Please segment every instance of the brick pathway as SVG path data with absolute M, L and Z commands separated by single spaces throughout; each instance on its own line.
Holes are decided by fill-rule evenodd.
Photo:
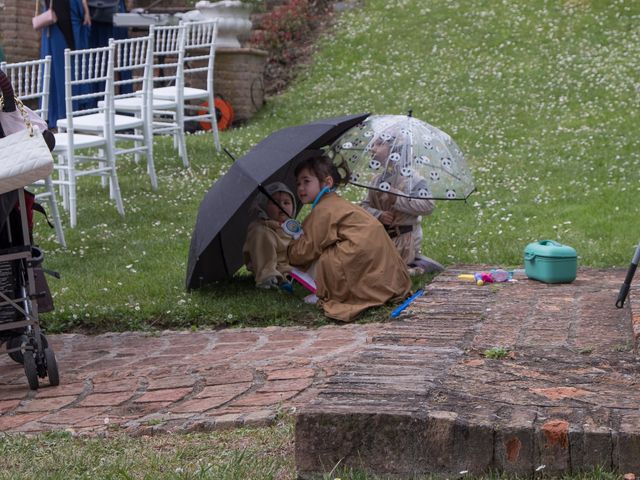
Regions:
M 61 378 L 60 387 L 49 387 L 43 378 L 39 391 L 29 391 L 22 367 L 5 355 L 0 355 L 0 431 L 35 432 L 62 429 L 94 434 L 106 429 L 120 429 L 136 434 L 170 431 L 195 431 L 246 425 L 263 425 L 271 422 L 279 410 L 302 405 L 315 395 L 318 386 L 351 356 L 365 345 L 380 325 L 329 326 L 313 330 L 301 328 L 275 328 L 188 332 L 164 332 L 156 334 L 129 333 L 92 336 L 72 334 L 46 336 L 56 352 Z
M 280 409 L 296 408 L 296 462 L 300 478 L 311 478 L 338 463 L 384 474 L 417 474 L 426 472 L 458 477 L 464 471 L 479 473 L 494 469 L 527 476 L 539 469 L 551 475 L 600 466 L 640 474 L 640 360 L 637 354 L 640 325 L 640 307 L 631 301 L 640 284 L 633 286 L 631 299 L 622 311 L 613 307 L 625 271 L 581 269 L 575 283 L 564 285 L 547 285 L 522 278 L 515 283 L 479 287 L 456 278 L 458 273 L 479 270 L 478 266 L 451 268 L 437 278 L 399 320 L 382 324 L 331 326 L 318 329 L 276 328 L 147 334 L 53 335 L 48 338 L 57 352 L 62 385 L 29 392 L 22 367 L 0 354 L 0 431 L 31 432 L 64 429 L 95 435 L 108 428 L 136 434 L 197 431 L 245 425 L 264 425 L 272 422 Z M 483 357 L 484 350 L 499 346 L 509 347 L 513 353 L 502 361 Z
M 629 306 L 618 310 L 614 305 L 625 271 L 581 269 L 575 283 L 550 286 L 524 278 L 517 282 L 479 287 L 458 279 L 456 274 L 478 271 L 477 265 L 450 269 L 437 278 L 401 321 L 385 323 L 363 350 L 323 385 L 316 397 L 298 412 L 296 424 L 296 462 L 301 478 L 313 478 L 338 462 L 345 467 L 364 468 L 379 474 L 397 474 L 401 477 L 427 473 L 450 477 L 498 470 L 529 477 L 539 470 L 551 476 L 600 466 L 640 475 L 640 359 L 637 355 L 638 314 L 632 315 Z M 493 347 L 508 347 L 512 353 L 504 360 L 485 358 L 482 352 Z M 640 285 L 633 285 L 632 295 L 640 290 Z M 640 311 L 637 298 L 632 306 Z

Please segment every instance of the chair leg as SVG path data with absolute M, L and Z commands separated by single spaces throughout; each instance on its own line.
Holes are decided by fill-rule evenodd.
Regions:
M 104 188 L 107 186 L 107 180 L 103 175 L 101 178 L 101 187 Z M 104 157 L 105 153 L 104 149 L 99 149 L 98 154 L 99 157 Z M 104 162 L 99 162 L 99 168 L 103 168 L 106 166 Z M 116 149 L 115 142 L 114 141 L 111 148 Z M 110 198 L 114 198 L 111 196 L 111 192 L 110 194 Z
M 183 163 L 184 167 L 188 168 L 190 167 L 190 163 L 188 157 L 184 132 L 180 132 L 178 137 L 179 145 L 179 153 L 183 161 Z
M 113 152 L 112 146 L 107 144 L 106 147 L 107 161 L 110 168 L 110 191 L 112 195 L 116 202 L 117 211 L 121 216 L 125 215 L 123 203 L 122 199 L 117 175 L 116 170 L 116 165 L 115 158 Z
M 49 201 L 55 229 L 58 242 L 61 246 L 66 248 L 66 243 L 63 229 L 59 211 L 56 199 L 55 191 L 52 179 L 50 175 L 46 177 L 45 182 L 46 188 L 49 193 Z
M 211 128 L 214 140 L 214 144 L 218 152 L 221 151 L 221 147 L 219 138 L 219 134 L 217 126 L 217 121 L 215 109 L 215 101 L 212 95 L 208 102 L 209 117 L 210 115 Z
M 140 161 L 141 156 L 140 152 L 137 149 L 141 147 L 143 147 L 142 146 L 141 142 L 137 139 L 138 137 L 143 135 L 143 132 L 139 129 L 135 129 L 134 134 L 136 138 L 133 140 L 134 144 L 134 148 L 136 148 L 134 155 L 134 161 L 137 165 Z M 145 136 L 145 140 L 147 140 L 146 138 Z
M 157 190 L 157 179 L 154 162 L 153 153 L 153 134 L 151 126 L 147 124 L 144 128 L 144 140 L 146 144 L 147 170 L 150 177 L 151 185 L 153 190 Z
M 178 146 L 179 154 L 183 161 L 184 166 L 187 168 L 190 166 L 187 152 L 185 139 L 184 128 L 184 112 L 182 108 L 176 108 L 176 122 L 178 126 L 178 132 L 177 130 L 178 140 Z
M 116 203 L 117 210 L 120 215 L 124 217 L 125 213 L 123 203 L 121 196 L 117 175 L 114 167 L 111 171 L 111 175 L 110 182 L 115 195 L 114 195 Z
M 68 154 L 60 154 L 57 156 L 58 162 L 57 162 L 59 168 L 55 168 L 58 175 L 59 192 L 62 199 L 62 204 L 65 211 L 69 211 L 69 196 L 67 174 L 67 162 L 66 158 Z
M 74 162 L 72 158 L 73 154 L 71 152 L 69 160 L 69 171 L 67 172 L 68 182 L 68 200 L 70 219 L 70 224 L 71 228 L 75 228 L 77 224 L 77 206 L 76 177 L 74 169 Z

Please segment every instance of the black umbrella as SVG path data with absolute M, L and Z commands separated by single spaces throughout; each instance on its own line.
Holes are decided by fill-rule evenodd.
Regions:
M 275 181 L 283 181 L 294 191 L 295 183 L 294 172 L 296 165 L 307 156 L 306 151 L 318 149 L 331 143 L 348 129 L 365 119 L 369 114 L 362 114 L 321 120 L 308 124 L 286 128 L 271 134 L 244 156 L 236 161 L 225 175 L 218 180 L 206 194 L 200 206 L 191 242 L 187 270 L 186 289 L 194 289 L 215 281 L 230 278 L 243 264 L 242 248 L 251 217 L 249 211 L 259 187 Z

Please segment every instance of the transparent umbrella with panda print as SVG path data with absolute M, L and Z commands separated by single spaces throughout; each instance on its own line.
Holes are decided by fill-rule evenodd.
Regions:
M 340 136 L 332 145 L 330 151 L 336 164 L 345 162 L 351 172 L 350 181 L 354 185 L 410 198 L 441 200 L 466 200 L 475 188 L 471 173 L 461 150 L 448 134 L 431 125 L 412 116 L 410 111 L 408 115 L 372 115 Z

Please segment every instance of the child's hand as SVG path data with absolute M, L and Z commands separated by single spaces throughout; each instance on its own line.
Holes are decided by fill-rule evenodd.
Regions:
M 389 225 L 394 221 L 395 217 L 394 211 L 390 211 L 386 210 L 381 212 L 380 216 L 378 217 L 379 221 L 385 225 Z
M 285 233 L 291 237 L 296 240 L 303 235 L 303 231 L 300 222 L 294 219 L 289 219 L 281 224 L 281 227 Z

